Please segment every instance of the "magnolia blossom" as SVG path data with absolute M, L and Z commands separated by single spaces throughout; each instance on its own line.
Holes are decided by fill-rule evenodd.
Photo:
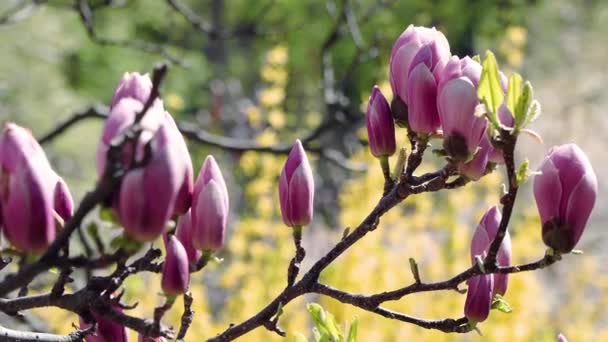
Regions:
M 300 141 L 296 140 L 289 155 L 279 178 L 279 195 L 282 217 L 285 224 L 291 227 L 308 225 L 311 221 L 313 216 L 314 190 L 314 181 L 311 169 L 304 149 Z
M 223 247 L 226 227 L 229 210 L 229 200 L 227 188 L 221 171 L 213 156 L 208 156 L 204 162 L 194 186 L 193 198 L 191 215 L 192 225 L 192 239 L 194 247 L 199 250 L 217 250 Z
M 589 160 L 583 151 L 575 143 L 553 147 L 545 157 L 539 169 L 540 174 L 534 177 L 534 193 L 542 224 L 542 238 L 546 245 L 562 253 L 568 253 L 574 248 L 581 237 L 593 208 L 596 200 L 598 189 L 597 178 Z
M 39 252 L 43 250 L 54 240 L 56 232 L 56 219 L 60 222 L 71 219 L 73 209 L 73 200 L 66 183 L 52 169 L 43 150 L 29 131 L 15 124 L 6 123 L 0 135 L 0 223 L 3 227 L 4 233 L 9 242 L 17 248 L 29 252 Z
M 366 116 L 366 124 L 368 135 L 370 150 L 375 157 L 385 157 L 394 154 L 396 148 L 394 123 L 390 108 L 388 103 L 378 87 L 374 85 L 368 104 Z

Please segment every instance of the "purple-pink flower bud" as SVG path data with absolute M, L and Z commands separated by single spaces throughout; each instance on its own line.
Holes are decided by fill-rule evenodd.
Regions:
M 434 133 L 440 126 L 440 122 L 438 114 L 436 101 L 437 93 L 437 84 L 434 76 L 432 72 L 434 65 L 433 66 L 432 46 L 436 43 L 431 43 L 420 48 L 413 60 L 409 73 L 406 91 L 406 96 L 408 107 L 408 122 L 409 126 L 414 132 L 421 133 Z
M 199 250 L 210 250 L 214 251 L 222 248 L 224 244 L 225 232 L 229 210 L 229 201 L 227 188 L 220 169 L 213 156 L 208 156 L 205 160 L 195 183 L 191 213 L 192 225 L 192 238 L 194 247 Z
M 545 244 L 557 251 L 564 253 L 568 253 L 575 247 L 581 236 L 594 206 L 598 190 L 597 178 L 589 160 L 583 151 L 576 144 L 568 144 L 552 148 L 545 157 L 539 169 L 541 173 L 534 178 L 534 193 L 542 224 L 542 237 Z
M 166 255 L 162 270 L 161 286 L 165 294 L 175 296 L 186 292 L 188 288 L 190 275 L 189 270 L 189 262 L 187 252 L 177 237 L 173 235 L 169 235 L 164 238 L 165 243 Z
M 72 197 L 67 185 L 61 177 L 57 176 L 57 181 L 54 190 L 54 209 L 57 214 L 65 221 L 69 220 L 72 216 L 74 208 L 74 205 Z
M 366 116 L 366 124 L 370 149 L 372 153 L 375 157 L 384 157 L 392 155 L 396 151 L 395 130 L 394 123 L 390 108 L 388 103 L 378 87 L 374 85 L 368 104 Z
M 449 43 L 443 34 L 434 28 L 418 27 L 410 25 L 400 36 L 396 41 L 391 52 L 389 77 L 394 96 L 400 98 L 404 103 L 409 105 L 407 95 L 407 91 L 410 73 L 419 61 L 415 60 L 416 55 L 423 46 L 428 46 L 431 57 L 430 64 L 428 67 L 431 71 L 439 61 L 449 58 L 450 54 Z
M 561 334 L 558 334 L 556 342 L 568 342 L 567 338 L 564 336 L 566 335 L 564 335 L 560 333 Z
M 129 339 L 127 333 L 126 327 L 119 324 L 100 315 L 95 312 L 91 313 L 97 324 L 96 334 L 87 335 L 85 338 L 85 342 L 105 342 L 109 341 L 122 342 L 128 342 Z M 90 328 L 91 324 L 86 322 L 81 316 L 80 319 L 80 329 Z M 114 306 L 114 310 L 121 312 L 122 310 L 118 306 Z
M 314 181 L 312 172 L 304 149 L 300 140 L 296 140 L 290 152 L 279 179 L 279 197 L 282 216 L 283 220 L 286 225 L 291 227 L 308 225 L 311 221 L 313 216 L 314 194 Z
M 185 141 L 171 115 L 167 112 L 165 112 L 165 124 L 169 126 L 169 132 L 173 134 L 173 140 L 177 146 L 180 157 L 185 166 L 185 171 L 178 195 L 175 202 L 175 215 L 184 215 L 191 207 L 194 184 L 193 179 L 193 168 L 191 158 Z
M 444 149 L 451 157 L 458 161 L 467 160 L 471 154 L 475 152 L 480 143 L 487 126 L 486 118 L 475 116 L 475 110 L 479 103 L 476 86 L 479 80 L 480 69 L 476 68 L 479 64 L 472 60 L 459 60 L 453 56 L 438 76 L 439 81 L 437 105 L 444 136 Z
M 144 166 L 129 171 L 123 179 L 120 189 L 117 208 L 120 221 L 129 236 L 139 241 L 147 241 L 155 239 L 163 232 L 167 222 L 174 213 L 174 204 L 183 181 L 186 166 L 182 162 L 178 146 L 173 139 L 175 136 L 169 132 L 170 126 L 162 124 L 150 142 L 150 159 Z
M 55 216 L 54 211 L 65 220 L 70 218 L 73 207 L 72 198 L 66 185 L 52 169 L 43 150 L 29 131 L 17 125 L 8 122 L 0 135 L 0 209 L 5 235 L 10 242 L 17 248 L 25 251 L 38 252 L 44 250 L 55 237 Z
M 192 229 L 191 210 L 190 210 L 179 218 L 175 234 L 178 239 L 184 247 L 187 253 L 190 264 L 196 264 L 201 257 L 202 253 L 194 248 L 192 237 Z
M 473 263 L 475 255 L 482 255 L 481 250 L 484 257 L 487 252 L 491 243 L 495 238 L 502 218 L 502 214 L 496 206 L 492 206 L 483 216 L 477 228 L 472 243 L 471 256 Z M 511 266 L 511 241 L 509 232 L 507 230 L 498 251 L 496 259 L 498 266 Z M 506 293 L 508 285 L 508 274 L 503 274 L 497 273 L 493 274 L 494 280 L 494 294 L 499 294 L 503 296 Z
M 468 286 L 464 309 L 465 316 L 472 322 L 482 322 L 486 320 L 489 315 L 493 298 L 492 294 L 493 290 L 493 278 L 491 274 L 481 274 L 473 277 L 467 280 L 467 286 Z
M 152 82 L 148 74 L 142 75 L 136 72 L 131 72 L 133 73 L 126 72 L 123 76 L 118 85 L 112 98 L 111 107 L 114 107 L 118 102 L 124 98 L 132 98 L 144 104 L 150 95 L 152 88 Z

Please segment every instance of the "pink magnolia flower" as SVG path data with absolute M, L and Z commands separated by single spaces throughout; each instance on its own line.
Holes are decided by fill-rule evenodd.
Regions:
M 290 227 L 307 225 L 311 222 L 313 215 L 314 189 L 314 181 L 311 169 L 304 149 L 300 141 L 296 140 L 288 157 L 279 179 L 279 195 L 282 217 L 285 224 Z
M 223 247 L 226 227 L 229 210 L 229 201 L 227 188 L 220 169 L 212 155 L 208 156 L 204 162 L 194 186 L 194 191 L 191 215 L 192 223 L 192 239 L 194 247 L 200 250 L 217 250 Z
M 598 189 L 597 178 L 589 160 L 583 151 L 575 143 L 553 147 L 545 157 L 539 169 L 541 173 L 534 177 L 534 193 L 542 224 L 542 238 L 546 245 L 562 253 L 568 253 L 574 248 L 582 235 L 596 200 Z
M 166 295 L 178 295 L 186 292 L 188 288 L 190 275 L 189 270 L 189 262 L 187 253 L 181 242 L 173 235 L 169 235 L 164 237 L 166 252 L 166 257 L 163 265 L 162 272 L 161 286 Z

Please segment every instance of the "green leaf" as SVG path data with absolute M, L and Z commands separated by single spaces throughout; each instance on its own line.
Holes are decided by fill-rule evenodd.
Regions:
M 347 336 L 347 342 L 356 342 L 358 330 L 358 319 L 356 316 L 353 320 L 353 321 L 350 326 Z
M 535 121 L 541 114 L 541 107 L 540 103 L 536 100 L 533 100 L 529 106 L 528 109 L 526 116 L 525 125 L 526 125 Z
M 515 113 L 518 101 L 522 94 L 522 87 L 523 81 L 522 77 L 517 73 L 515 73 L 510 76 L 508 81 L 507 96 L 507 107 L 515 117 Z
M 471 58 L 471 59 L 479 63 L 480 65 L 482 62 L 479 54 L 475 55 Z
M 529 173 L 529 160 L 525 159 L 519 167 L 517 172 L 516 174 L 516 178 L 517 184 L 521 184 L 527 180 Z
M 514 115 L 515 121 L 515 129 L 518 130 L 525 127 L 528 121 L 529 123 L 528 116 L 529 108 L 533 98 L 533 90 L 531 85 L 529 81 L 526 81 L 523 86 L 522 92 L 518 99 L 517 103 L 515 105 Z
M 116 214 L 112 208 L 110 207 L 101 207 L 99 211 L 99 218 L 104 221 L 114 223 L 119 223 L 118 218 Z
M 502 104 L 504 98 L 499 76 L 498 67 L 494 54 L 490 51 L 487 51 L 482 66 L 482 71 L 478 87 L 478 96 L 482 103 L 485 105 L 488 112 L 488 119 L 495 128 L 499 127 L 497 116 L 498 107 Z
M 504 313 L 511 313 L 512 309 L 509 303 L 501 296 L 497 294 L 494 298 L 492 304 L 491 308 L 500 311 Z
M 126 252 L 131 253 L 138 251 L 143 245 L 143 244 L 137 241 L 129 239 L 129 238 L 123 235 L 119 235 L 112 239 L 110 243 L 110 246 L 115 249 L 122 248 L 123 248 Z
M 320 336 L 319 340 L 325 335 L 329 335 L 328 329 L 326 325 L 326 313 L 320 305 L 315 303 L 308 303 L 307 308 L 316 327 Z

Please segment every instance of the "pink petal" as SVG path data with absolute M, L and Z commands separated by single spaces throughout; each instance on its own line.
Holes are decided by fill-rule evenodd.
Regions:
M 565 222 L 569 225 L 572 230 L 573 235 L 572 240 L 574 247 L 579 240 L 584 230 L 595 203 L 597 195 L 598 189 L 597 179 L 594 172 L 587 172 L 580 180 L 578 184 L 574 188 L 567 201 L 568 205 L 566 211 Z
M 534 177 L 533 186 L 533 191 L 541 220 L 541 224 L 543 224 L 554 218 L 559 218 L 559 209 L 562 196 L 562 186 L 561 184 L 558 170 L 555 166 L 550 158 L 545 158 L 539 169 L 542 173 Z
M 437 130 L 440 125 L 436 102 L 437 93 L 437 89 L 434 77 L 425 64 L 421 63 L 416 66 L 411 72 L 409 78 L 407 92 L 409 106 L 408 111 L 408 122 L 413 131 L 420 133 L 431 133 Z

